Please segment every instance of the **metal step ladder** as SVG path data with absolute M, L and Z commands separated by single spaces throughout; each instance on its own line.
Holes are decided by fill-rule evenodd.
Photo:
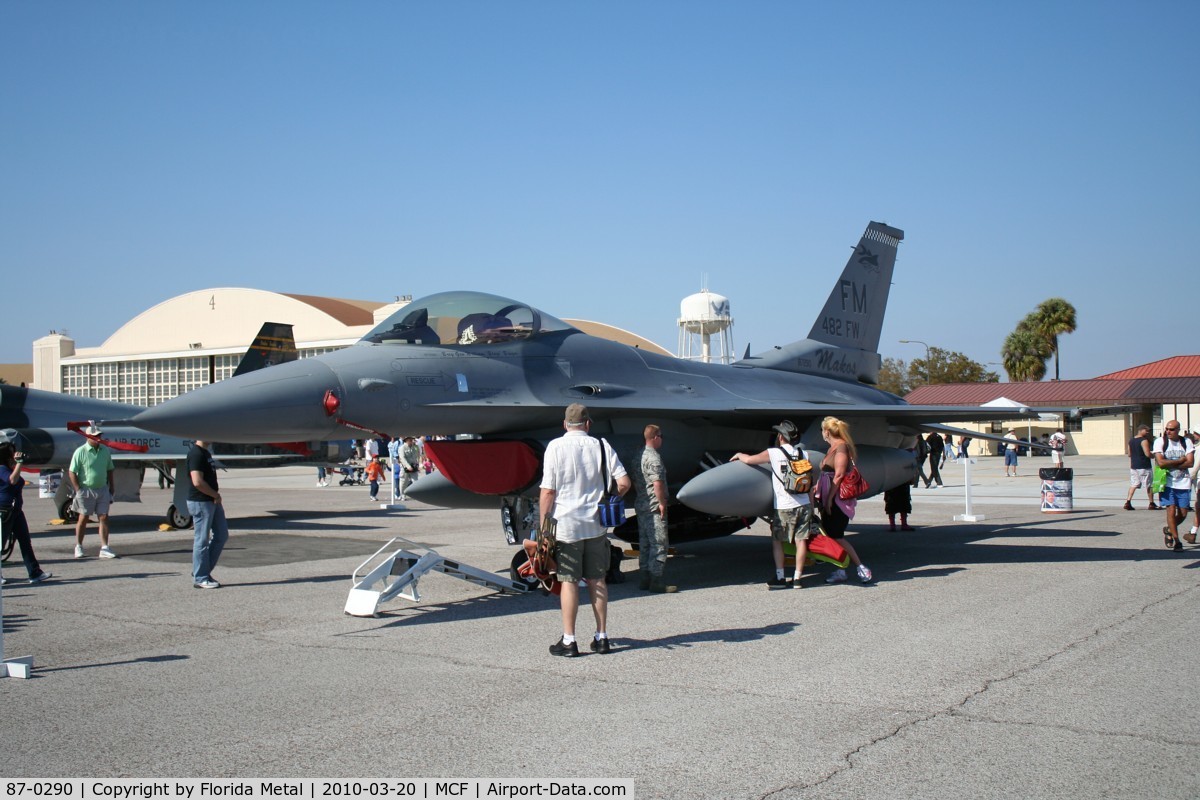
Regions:
M 446 558 L 435 551 L 400 537 L 394 537 L 356 568 L 352 576 L 353 583 L 345 608 L 346 615 L 372 617 L 378 614 L 378 606 L 398 595 L 414 602 L 420 602 L 418 587 L 419 578 L 430 572 L 439 572 L 478 585 L 504 592 L 523 593 L 530 589 L 524 581 L 514 581 L 484 570 Z M 386 556 L 360 578 L 361 573 L 397 541 L 412 549 L 398 549 Z

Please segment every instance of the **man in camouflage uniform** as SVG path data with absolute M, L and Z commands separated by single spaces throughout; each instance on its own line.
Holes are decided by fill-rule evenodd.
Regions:
M 639 543 L 640 589 L 661 593 L 677 592 L 677 586 L 666 584 L 664 573 L 667 558 L 668 538 L 666 517 L 668 497 L 665 468 L 658 450 L 663 442 L 659 426 L 651 424 L 644 429 L 645 446 L 637 453 L 632 461 L 630 472 L 636 493 L 634 505 L 638 521 Z

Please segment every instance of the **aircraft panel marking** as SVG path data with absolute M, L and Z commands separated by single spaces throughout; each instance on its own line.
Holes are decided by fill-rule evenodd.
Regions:
M 857 282 L 841 279 L 839 283 L 840 287 L 840 297 L 842 310 L 858 314 L 868 314 L 867 293 L 867 286 L 863 285 L 860 292 Z M 848 309 L 848 299 L 851 305 Z
M 878 259 L 878 255 L 874 253 L 864 246 L 860 245 L 856 253 L 858 257 L 858 263 L 870 270 L 877 272 L 880 270 Z
M 858 322 L 854 320 L 844 319 L 832 316 L 822 317 L 821 328 L 828 336 L 847 337 L 858 340 L 860 334 L 860 326 Z
M 119 443 L 154 448 L 162 447 L 161 439 L 148 437 L 144 438 L 139 437 L 113 436 L 109 440 Z
M 846 354 L 838 354 L 834 351 L 830 350 L 822 350 L 818 352 L 818 365 L 820 369 L 852 376 L 856 375 L 858 370 L 856 361 L 849 359 Z

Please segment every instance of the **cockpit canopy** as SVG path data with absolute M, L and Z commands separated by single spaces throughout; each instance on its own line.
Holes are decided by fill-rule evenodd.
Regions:
M 367 334 L 361 342 L 377 344 L 467 345 L 487 344 L 527 339 L 553 332 L 576 330 L 565 322 L 525 304 L 495 295 L 468 291 L 453 291 L 431 295 L 408 304 L 389 317 Z

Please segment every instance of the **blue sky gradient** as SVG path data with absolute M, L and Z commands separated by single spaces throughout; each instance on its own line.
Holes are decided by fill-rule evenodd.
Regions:
M 1079 310 L 1079 332 L 1062 339 L 1062 378 L 1085 378 L 1172 355 L 1199 353 L 1194 312 L 1200 280 L 1195 252 L 1200 186 L 1200 4 L 1192 2 L 839 3 L 795 2 L 62 2 L 0 3 L 0 260 L 11 281 L 1 362 L 28 362 L 32 339 L 67 328 L 81 347 L 96 346 L 137 313 L 183 292 L 227 285 L 382 301 L 454 289 L 481 289 L 522 299 L 555 315 L 614 323 L 675 349 L 680 300 L 703 285 L 731 299 L 736 350 L 761 350 L 806 336 L 853 244 L 871 218 L 905 229 L 881 346 L 882 355 L 911 359 L 925 352 L 898 339 L 918 339 L 992 363 L 1015 324 L 1046 297 L 1063 296 Z

